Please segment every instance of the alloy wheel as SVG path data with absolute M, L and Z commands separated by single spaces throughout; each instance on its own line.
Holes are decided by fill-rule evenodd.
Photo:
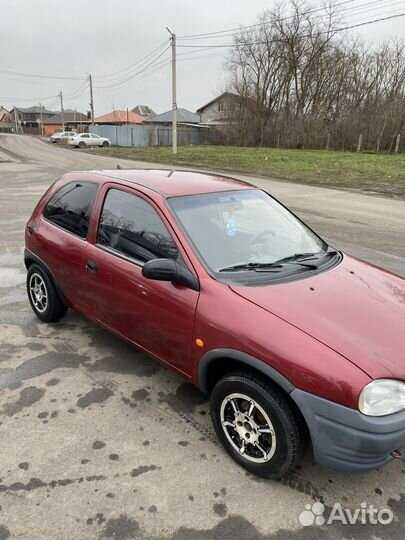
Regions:
M 220 410 L 220 419 L 222 427 L 227 438 L 236 451 L 243 457 L 249 461 L 256 463 L 266 463 L 270 461 L 274 454 L 276 449 L 276 434 L 272 423 L 268 415 L 260 405 L 254 400 L 248 396 L 240 393 L 232 393 L 225 398 L 222 402 Z
M 37 273 L 33 273 L 30 278 L 29 283 L 29 291 L 32 302 L 36 310 L 40 313 L 44 313 L 48 306 L 48 292 L 44 281 L 41 275 Z

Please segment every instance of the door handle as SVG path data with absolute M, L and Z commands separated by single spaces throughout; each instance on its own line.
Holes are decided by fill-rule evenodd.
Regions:
M 96 274 L 98 270 L 98 268 L 97 264 L 93 261 L 88 260 L 86 263 L 85 267 L 86 271 L 87 271 L 91 273 Z

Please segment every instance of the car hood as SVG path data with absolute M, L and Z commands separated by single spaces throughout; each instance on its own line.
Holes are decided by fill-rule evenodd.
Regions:
M 293 325 L 348 359 L 372 378 L 391 377 L 405 379 L 405 282 L 401 278 L 353 258 L 345 255 L 341 263 L 334 268 L 314 276 L 287 283 L 256 287 L 231 286 L 232 291 Z

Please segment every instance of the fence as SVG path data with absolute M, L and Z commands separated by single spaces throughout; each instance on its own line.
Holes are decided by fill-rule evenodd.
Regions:
M 14 130 L 14 124 L 10 123 L 0 122 L 0 133 L 12 133 Z
M 125 147 L 171 146 L 172 142 L 172 131 L 171 127 L 156 126 L 148 125 L 137 125 L 133 126 L 129 125 L 118 126 L 106 125 L 91 125 L 89 131 L 110 139 L 113 145 Z M 213 137 L 208 128 L 188 127 L 186 128 L 177 128 L 178 145 L 195 145 L 208 144 L 213 141 Z

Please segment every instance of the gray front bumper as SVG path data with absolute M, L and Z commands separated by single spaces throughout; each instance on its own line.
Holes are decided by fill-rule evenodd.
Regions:
M 405 411 L 381 417 L 372 417 L 364 415 L 358 411 L 302 391 L 295 388 L 290 395 L 301 411 L 307 423 L 311 436 L 315 459 L 320 465 L 342 472 L 364 472 L 380 467 L 392 459 L 391 452 L 395 450 L 405 448 Z

